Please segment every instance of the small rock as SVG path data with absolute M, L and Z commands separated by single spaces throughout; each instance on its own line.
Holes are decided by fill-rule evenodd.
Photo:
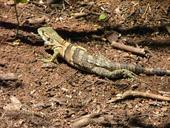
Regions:
M 11 111 L 13 110 L 16 111 L 20 110 L 22 106 L 21 102 L 14 96 L 11 96 L 10 99 L 11 101 L 12 102 L 3 107 L 3 109 Z

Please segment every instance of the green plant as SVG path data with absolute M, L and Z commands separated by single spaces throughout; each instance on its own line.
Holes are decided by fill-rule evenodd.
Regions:
M 105 12 L 101 13 L 99 17 L 99 21 L 105 21 L 106 20 L 108 16 L 107 13 L 103 13 Z
M 14 1 L 16 4 L 19 3 L 27 3 L 27 0 L 14 0 Z
M 18 12 L 17 9 L 17 4 L 20 3 L 27 3 L 29 1 L 27 0 L 14 0 L 14 4 L 16 16 L 18 26 L 17 24 L 16 38 L 18 35 L 18 34 L 20 23 L 18 18 L 19 18 Z

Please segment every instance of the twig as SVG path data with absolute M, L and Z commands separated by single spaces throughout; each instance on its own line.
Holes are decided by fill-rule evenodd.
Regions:
M 143 39 L 133 40 L 128 40 L 127 43 L 131 45 L 138 44 L 136 45 L 149 46 L 153 46 L 151 45 L 156 46 L 165 46 L 165 45 L 169 46 L 170 44 L 170 38 L 162 39 L 158 39 L 147 38 Z
M 129 90 L 127 91 L 122 94 L 118 94 L 116 95 L 117 97 L 112 99 L 108 101 L 108 103 L 117 102 L 117 101 L 125 99 L 129 97 L 138 97 L 149 98 L 159 100 L 166 101 L 170 101 L 170 97 L 167 97 L 151 93 L 147 92 L 144 92 L 136 91 Z
M 18 36 L 19 32 L 19 25 L 20 27 L 19 17 L 17 9 L 17 3 L 14 4 L 14 5 L 16 16 L 17 21 L 17 25 L 16 38 Z
M 74 18 L 78 18 L 83 17 L 88 15 L 88 13 L 82 12 L 78 12 L 80 13 L 76 13 L 72 14 Z
M 135 54 L 145 56 L 145 50 L 143 49 L 130 46 L 118 43 L 112 39 L 112 35 L 110 36 L 108 36 L 107 39 L 111 44 L 111 46 L 112 46 L 119 49 L 131 52 Z
M 147 13 L 148 9 L 150 8 L 150 4 L 148 3 L 146 8 L 145 11 L 141 17 L 142 18 L 144 18 Z
M 160 91 L 158 92 L 162 94 L 164 95 L 169 96 L 170 96 L 170 92 Z
M 7 73 L 5 74 L 0 74 L 0 80 L 9 80 L 14 81 L 18 79 L 18 76 L 16 74 L 12 73 Z
M 86 126 L 95 121 L 92 120 L 99 117 L 100 117 L 101 113 L 91 113 L 93 114 L 89 114 L 81 117 L 77 119 L 76 118 L 76 122 L 75 120 L 74 123 L 72 125 L 73 128 L 81 128 Z
M 31 24 L 40 24 L 45 23 L 49 20 L 48 17 L 44 16 L 41 17 L 29 19 L 27 19 L 23 22 L 20 24 L 22 25 L 26 23 Z

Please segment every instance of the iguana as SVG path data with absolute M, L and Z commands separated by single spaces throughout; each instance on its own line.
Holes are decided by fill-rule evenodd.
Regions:
M 109 78 L 111 79 L 123 77 L 133 77 L 135 73 L 136 74 L 140 74 L 141 73 L 149 75 L 156 75 L 161 76 L 166 75 L 170 75 L 170 70 L 157 69 L 149 68 L 143 68 L 145 67 L 130 64 L 118 63 L 112 61 L 100 55 L 92 55 L 84 48 L 80 46 L 74 45 L 66 41 L 60 36 L 59 36 L 57 32 L 55 31 L 50 27 L 42 27 L 38 29 L 38 33 L 45 42 L 45 45 L 51 46 L 52 50 L 53 48 L 54 53 L 48 61 L 53 61 L 59 56 L 63 58 L 67 63 L 80 70 L 96 74 L 100 76 Z

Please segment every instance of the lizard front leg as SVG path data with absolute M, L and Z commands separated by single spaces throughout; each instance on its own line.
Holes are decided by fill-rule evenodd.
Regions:
M 60 54 L 58 48 L 54 48 L 53 51 L 54 52 L 53 55 L 46 59 L 42 59 L 42 61 L 46 63 L 53 62 L 54 62 L 54 61 L 59 55 Z

